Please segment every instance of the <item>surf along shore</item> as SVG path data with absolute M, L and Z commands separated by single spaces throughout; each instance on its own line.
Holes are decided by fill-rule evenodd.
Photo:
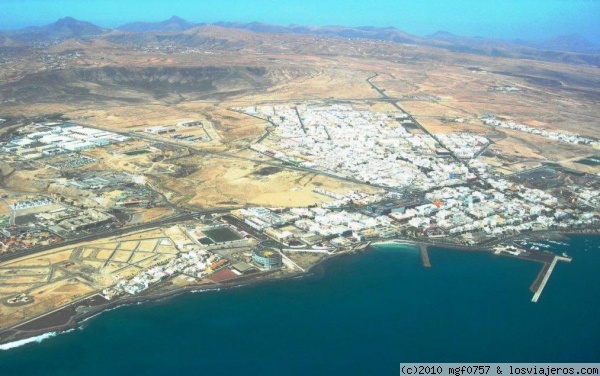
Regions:
M 431 267 L 428 254 L 428 248 L 434 247 L 452 251 L 484 252 L 493 253 L 490 244 L 467 246 L 452 244 L 442 242 L 402 239 L 375 239 L 371 242 L 362 242 L 348 249 L 338 249 L 305 270 L 274 276 L 280 270 L 274 270 L 248 275 L 244 275 L 221 282 L 198 284 L 192 284 L 181 287 L 173 287 L 169 280 L 164 281 L 144 291 L 138 295 L 128 295 L 119 297 L 113 300 L 108 300 L 98 293 L 34 318 L 29 319 L 14 326 L 0 331 L 0 350 L 10 349 L 22 344 L 38 341 L 79 328 L 84 328 L 87 321 L 99 315 L 103 312 L 125 306 L 137 304 L 146 304 L 167 299 L 187 293 L 209 292 L 257 285 L 263 283 L 301 278 L 318 273 L 325 273 L 325 264 L 343 255 L 347 256 L 373 249 L 380 245 L 394 245 L 411 247 L 421 252 L 421 257 L 424 267 Z M 526 260 L 542 262 L 542 272 L 547 265 L 535 257 L 527 257 Z M 532 286 L 539 281 L 539 274 Z M 499 256 L 511 256 L 503 253 Z M 542 233 L 534 235 L 542 236 Z

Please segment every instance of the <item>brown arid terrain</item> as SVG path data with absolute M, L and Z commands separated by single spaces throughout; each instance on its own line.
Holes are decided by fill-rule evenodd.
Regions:
M 175 124 L 182 119 L 204 120 L 213 140 L 195 145 L 191 156 L 152 162 L 152 154 L 123 158 L 118 155 L 108 156 L 102 148 L 89 153 L 102 159 L 99 164 L 88 168 L 113 168 L 145 175 L 178 205 L 213 207 L 229 203 L 250 204 L 305 205 L 318 202 L 318 198 L 310 192 L 316 183 L 335 188 L 339 183 L 330 178 L 315 178 L 300 172 L 288 170 L 257 177 L 255 171 L 279 162 L 266 160 L 244 149 L 263 135 L 269 123 L 235 112 L 231 108 L 264 104 L 347 101 L 377 110 L 389 109 L 381 95 L 370 86 L 367 77 L 431 132 L 469 131 L 485 135 L 495 142 L 490 151 L 497 150 L 523 161 L 551 161 L 595 173 L 595 168 L 571 162 L 596 151 L 568 144 L 556 149 L 556 142 L 537 136 L 509 130 L 492 129 L 482 124 L 479 118 L 487 114 L 546 129 L 561 129 L 592 137 L 600 137 L 596 116 L 599 97 L 599 68 L 581 65 L 455 53 L 442 49 L 383 41 L 353 40 L 315 36 L 269 34 L 203 25 L 180 33 L 170 33 L 169 47 L 155 35 L 117 31 L 89 40 L 68 40 L 41 50 L 23 52 L 24 56 L 4 63 L 0 70 L 1 83 L 2 116 L 17 119 L 31 119 L 55 115 L 98 128 L 140 135 L 151 141 L 143 132 L 146 127 Z M 14 189 L 23 185 L 27 191 L 45 190 L 44 179 L 51 180 L 56 177 L 42 169 L 11 174 L 3 184 Z M 511 92 L 488 91 L 493 86 L 512 86 L 520 90 Z M 170 179 L 181 167 L 185 166 L 186 176 Z
M 175 252 L 172 241 L 181 237 L 180 232 L 166 231 L 143 232 L 129 238 L 116 238 L 90 243 L 80 247 L 59 248 L 48 252 L 41 253 L 12 262 L 3 263 L 0 269 L 0 278 L 2 282 L 0 289 L 0 298 L 4 300 L 19 293 L 28 293 L 33 299 L 33 303 L 23 306 L 0 305 L 0 313 L 3 328 L 22 321 L 24 317 L 33 317 L 61 307 L 94 294 L 113 283 L 114 276 L 125 278 L 130 276 L 138 270 L 173 258 Z
M 563 130 L 594 139 L 600 138 L 598 119 L 600 104 L 600 67 L 571 54 L 559 59 L 548 59 L 522 51 L 505 57 L 455 52 L 443 46 L 332 36 L 257 32 L 211 25 L 192 28 L 181 32 L 159 32 L 99 31 L 98 35 L 69 39 L 32 49 L 6 40 L 0 49 L 0 99 L 0 138 L 34 122 L 62 120 L 130 137 L 127 141 L 80 152 L 90 163 L 70 169 L 55 168 L 53 160 L 0 161 L 0 197 L 46 194 L 62 201 L 73 200 L 94 207 L 110 208 L 134 186 L 134 182 L 94 195 L 78 187 L 77 177 L 124 173 L 139 185 L 147 186 L 155 194 L 149 205 L 129 212 L 131 225 L 162 219 L 187 211 L 255 206 L 290 207 L 318 205 L 330 199 L 313 191 L 317 187 L 340 195 L 354 190 L 372 194 L 380 190 L 369 184 L 303 169 L 251 150 L 251 146 L 269 137 L 273 124 L 235 109 L 264 105 L 350 104 L 356 109 L 383 112 L 395 111 L 394 103 L 416 119 L 429 133 L 470 132 L 487 137 L 492 142 L 480 158 L 505 176 L 552 162 L 583 173 L 600 174 L 600 166 L 577 163 L 581 158 L 600 155 L 600 151 L 589 146 L 570 144 L 515 130 L 488 126 L 481 120 L 485 115 L 546 130 Z M 0 300 L 26 291 L 35 301 L 23 308 L 0 305 L 0 329 L 84 298 L 110 286 L 116 274 L 123 276 L 174 257 L 177 239 L 185 237 L 180 230 L 154 229 L 136 234 L 55 249 L 0 264 Z M 0 199 L 0 221 L 13 221 L 11 209 Z M 145 131 L 153 127 L 169 127 L 183 138 Z M 297 261 L 306 267 L 315 256 L 303 255 Z M 190 129 L 179 125 L 186 122 L 201 123 Z M 84 277 L 93 268 L 93 279 Z M 197 137 L 193 143 L 182 137 Z

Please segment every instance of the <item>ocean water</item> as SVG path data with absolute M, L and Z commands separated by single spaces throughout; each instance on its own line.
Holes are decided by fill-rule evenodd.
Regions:
M 399 246 L 381 246 L 359 255 L 342 257 L 329 262 L 309 277 L 220 291 L 184 295 L 164 301 L 120 308 L 91 319 L 85 328 L 0 353 L 0 375 L 269 375 L 398 375 L 399 362 L 600 362 L 600 237 L 576 236 L 560 252 L 568 251 L 574 260 L 569 264 L 559 262 L 538 303 L 531 303 L 532 294 L 528 289 L 541 267 L 536 263 L 484 254 L 432 249 L 431 254 L 432 269 L 423 269 L 417 249 Z

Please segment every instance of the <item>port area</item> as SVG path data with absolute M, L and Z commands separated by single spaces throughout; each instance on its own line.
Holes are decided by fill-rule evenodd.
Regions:
M 572 259 L 569 257 L 558 256 L 556 254 L 550 263 L 545 263 L 544 266 L 538 275 L 536 279 L 530 288 L 534 295 L 531 302 L 537 302 L 542 293 L 542 292 L 552 273 L 557 262 L 560 261 L 571 262 Z
M 566 255 L 560 256 L 549 251 L 531 250 L 527 250 L 513 246 L 503 246 L 494 249 L 494 254 L 504 256 L 512 257 L 541 263 L 543 265 L 535 280 L 530 287 L 530 289 L 534 294 L 531 301 L 535 303 L 538 301 L 556 265 L 560 261 L 567 262 L 571 262 L 572 258 Z

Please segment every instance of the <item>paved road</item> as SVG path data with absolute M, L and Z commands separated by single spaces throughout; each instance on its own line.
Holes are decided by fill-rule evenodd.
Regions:
M 0 262 L 6 261 L 48 250 L 55 248 L 77 244 L 86 241 L 93 241 L 104 237 L 120 235 L 127 233 L 192 219 L 195 216 L 214 213 L 224 213 L 236 208 L 220 209 L 181 213 L 170 217 L 134 226 L 129 226 L 88 235 L 66 240 L 60 243 L 32 248 L 22 252 L 18 252 L 14 254 L 6 254 L 0 255 Z M 225 152 L 212 152 L 168 140 L 169 139 L 160 140 L 135 132 L 122 132 L 110 130 L 112 132 L 134 138 L 143 139 L 154 142 L 160 142 L 178 147 L 184 147 L 196 154 L 211 155 L 234 159 L 244 160 L 284 169 L 293 170 L 319 175 L 326 176 L 337 180 L 359 184 L 366 184 L 365 182 L 350 178 L 343 177 L 335 174 L 319 170 L 292 165 L 286 163 L 260 160 L 236 155 Z M 163 194 L 163 197 L 171 208 L 178 211 L 186 209 L 177 207 L 169 202 Z M 373 185 L 375 187 L 398 192 L 403 191 L 388 187 Z M 103 128 L 87 125 L 86 127 L 102 130 L 107 130 Z
M 374 75 L 366 79 L 366 80 L 384 99 L 388 100 L 390 104 L 402 112 L 407 114 L 410 120 L 416 125 L 424 132 L 435 140 L 441 145 L 445 147 L 445 146 L 435 135 L 430 132 L 424 127 L 408 112 L 398 105 L 398 101 L 394 98 L 390 97 L 381 89 L 374 84 L 371 80 L 379 75 L 376 72 Z M 455 153 L 450 149 L 446 148 L 450 153 L 453 159 L 459 164 L 461 164 L 466 167 L 468 171 L 476 175 L 478 180 L 484 184 L 488 188 L 490 187 L 486 180 L 481 177 L 478 173 L 470 169 L 468 165 L 467 161 L 457 157 Z
M 56 248 L 80 243 L 86 241 L 93 241 L 104 237 L 121 235 L 127 233 L 183 221 L 191 219 L 196 216 L 215 213 L 224 213 L 236 208 L 229 209 L 218 209 L 184 213 L 158 220 L 134 226 L 129 226 L 84 236 L 67 240 L 61 243 L 32 248 L 26 251 L 13 254 L 8 254 L 0 255 L 0 262 L 17 258 Z M 110 130 L 111 131 L 126 136 L 154 142 L 160 142 L 174 146 L 180 147 L 184 147 L 196 154 L 200 154 L 218 156 L 227 158 L 245 160 L 271 166 L 329 177 L 337 180 L 359 184 L 366 184 L 365 182 L 350 178 L 344 177 L 331 173 L 325 171 L 302 167 L 284 163 L 260 160 L 240 156 L 226 152 L 212 152 L 166 139 L 159 140 L 136 132 L 121 132 Z M 418 126 L 427 134 L 439 142 L 439 140 L 418 122 L 414 117 L 404 110 L 396 103 L 399 99 L 388 96 L 384 91 L 374 84 L 371 80 L 379 75 L 376 73 L 366 79 L 373 89 L 377 91 L 381 96 L 380 100 L 391 103 L 394 107 L 408 115 L 410 120 Z M 405 193 L 407 189 L 400 189 L 391 187 L 376 185 L 372 186 L 390 191 L 401 193 Z M 451 154 L 458 163 L 466 163 L 458 158 L 451 151 Z M 94 126 L 86 125 L 87 127 L 104 130 L 106 129 Z M 296 109 L 299 118 L 302 125 L 303 123 L 300 115 Z M 180 209 L 171 204 L 170 206 L 176 210 Z
M 2 262 L 45 251 L 55 248 L 78 244 L 82 242 L 91 242 L 102 238 L 118 236 L 137 231 L 158 227 L 193 219 L 195 217 L 208 214 L 221 213 L 225 213 L 238 208 L 230 208 L 226 209 L 215 209 L 192 212 L 177 215 L 133 226 L 127 226 L 116 229 L 112 229 L 63 241 L 64 242 L 43 246 L 35 247 L 22 252 L 18 252 L 13 254 L 4 254 L 0 255 L 0 262 Z
M 241 156 L 227 152 L 212 152 L 186 144 L 180 143 L 167 139 L 159 139 L 144 135 L 139 132 L 120 132 L 99 127 L 86 125 L 86 127 L 113 132 L 124 136 L 141 139 L 154 142 L 159 142 L 182 148 L 186 148 L 195 154 L 215 156 L 232 159 L 244 160 L 263 165 L 276 167 L 324 176 L 341 181 L 363 185 L 370 185 L 373 187 L 399 193 L 403 193 L 407 190 L 373 184 L 368 184 L 363 181 L 338 175 L 330 172 L 314 169 L 302 167 L 276 160 L 268 161 Z M 396 99 L 379 92 L 386 97 L 379 99 L 388 101 L 402 111 L 404 111 L 395 104 Z M 259 117 L 259 119 L 271 123 L 274 127 L 275 124 Z M 379 91 L 374 84 L 368 81 L 374 88 Z M 302 120 L 298 113 L 301 123 Z M 371 100 L 378 100 L 376 99 L 368 99 Z M 413 119 L 417 125 L 416 120 Z
M 302 118 L 297 107 L 294 107 L 296 113 L 302 129 L 305 135 L 306 133 L 307 135 L 307 131 Z

